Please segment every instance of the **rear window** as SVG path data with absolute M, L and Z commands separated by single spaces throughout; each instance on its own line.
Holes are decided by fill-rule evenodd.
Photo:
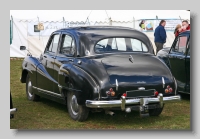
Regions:
M 131 38 L 106 38 L 108 39 L 104 39 L 98 42 L 95 46 L 95 52 L 98 53 L 105 53 L 122 52 L 148 52 L 148 48 L 147 47 L 144 43 L 139 40 Z

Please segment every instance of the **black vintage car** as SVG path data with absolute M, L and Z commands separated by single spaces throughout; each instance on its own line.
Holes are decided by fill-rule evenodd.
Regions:
M 39 58 L 34 57 L 30 55 L 25 58 L 22 65 L 21 83 L 26 83 L 26 93 L 29 100 L 34 101 L 38 100 L 40 97 L 44 97 L 60 103 L 67 104 L 68 112 L 72 119 L 80 121 L 86 120 L 90 110 L 98 112 L 104 110 L 108 114 L 112 115 L 114 114 L 113 110 L 121 110 L 126 112 L 130 112 L 133 110 L 138 110 L 142 116 L 146 115 L 157 116 L 161 114 L 164 104 L 168 102 L 180 101 L 180 97 L 177 93 L 177 86 L 175 80 L 166 64 L 156 57 L 154 53 L 153 47 L 148 37 L 140 31 L 124 27 L 100 26 L 84 26 L 82 27 L 72 27 L 55 31 L 51 35 L 44 51 Z M 20 49 L 25 50 L 26 46 L 21 46 Z
M 190 31 L 186 31 L 181 33 L 176 37 L 171 47 L 167 47 L 163 49 L 162 49 L 158 52 L 157 56 L 165 62 L 170 69 L 173 75 L 176 79 L 178 88 L 177 89 L 179 93 L 183 93 L 190 94 Z

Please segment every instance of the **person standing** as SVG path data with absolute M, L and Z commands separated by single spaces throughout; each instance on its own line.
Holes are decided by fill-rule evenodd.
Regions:
M 181 32 L 188 30 L 190 30 L 190 25 L 187 20 L 183 20 L 182 23 L 182 31 Z
M 182 28 L 180 24 L 178 24 L 175 29 L 174 32 L 175 37 L 177 37 L 182 30 Z
M 166 39 L 167 37 L 165 28 L 164 28 L 166 24 L 166 21 L 165 20 L 161 20 L 158 27 L 155 29 L 154 36 L 154 41 L 157 49 L 156 52 L 157 55 L 158 51 L 162 49 L 164 44 L 165 42 L 166 44 Z

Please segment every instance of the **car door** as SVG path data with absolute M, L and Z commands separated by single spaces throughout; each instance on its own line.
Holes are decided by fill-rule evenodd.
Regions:
M 186 50 L 188 40 L 188 36 L 187 34 L 183 34 L 185 35 L 178 36 L 173 44 L 173 45 L 169 53 L 169 56 L 170 68 L 173 75 L 176 79 L 177 80 L 178 88 L 179 91 L 185 91 L 186 81 L 186 59 L 187 55 Z
M 54 78 L 58 83 L 60 79 L 60 83 L 59 85 L 65 86 L 69 86 L 69 76 L 71 65 L 73 64 L 74 58 L 76 54 L 75 40 L 71 34 L 67 33 L 62 33 L 60 43 L 60 47 L 59 47 L 57 55 L 55 59 L 54 68 Z M 60 93 L 59 90 L 58 84 L 54 84 L 54 92 L 56 93 Z M 63 66 L 64 64 L 64 68 Z M 61 74 L 60 72 L 61 70 Z
M 186 90 L 184 90 L 188 93 L 190 93 L 190 42 L 188 42 L 187 49 L 186 63 Z
M 57 50 L 59 43 L 60 33 L 55 33 L 53 34 L 52 34 L 48 42 L 44 52 L 41 56 L 40 58 L 41 62 L 45 68 L 46 69 L 40 72 L 38 70 L 38 74 L 39 73 L 37 78 L 38 88 L 42 89 L 42 91 L 46 92 L 48 91 L 53 92 L 53 84 L 57 83 L 53 77 L 54 73 L 54 63 L 57 51 Z

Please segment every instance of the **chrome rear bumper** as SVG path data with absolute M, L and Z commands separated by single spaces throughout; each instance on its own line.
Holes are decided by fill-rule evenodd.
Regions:
M 10 109 L 10 114 L 14 114 L 17 110 L 17 108 L 14 108 Z
M 138 105 L 145 106 L 147 104 L 155 103 L 159 103 L 161 107 L 162 107 L 164 103 L 168 103 L 180 101 L 181 99 L 180 95 L 165 97 L 163 97 L 163 94 L 160 94 L 156 97 L 158 98 L 143 98 L 135 99 L 131 99 L 125 100 L 127 99 L 123 96 L 122 95 L 121 100 L 102 101 L 98 101 L 86 100 L 86 107 L 93 108 L 112 108 L 121 107 L 122 110 L 125 110 L 125 106 L 128 105 Z

